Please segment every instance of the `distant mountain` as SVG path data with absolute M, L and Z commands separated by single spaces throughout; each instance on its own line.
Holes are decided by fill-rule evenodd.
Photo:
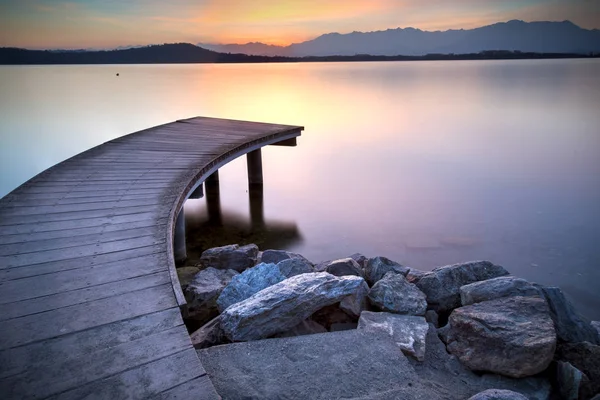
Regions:
M 354 32 L 347 34 L 331 33 L 320 36 L 312 40 L 283 47 L 254 43 L 239 45 L 202 45 L 214 51 L 257 55 L 273 55 L 297 57 L 364 54 L 393 56 L 398 55 L 457 54 L 478 53 L 482 51 L 499 50 L 545 53 L 581 53 L 600 52 L 600 31 L 583 29 L 569 21 L 557 22 L 526 22 L 514 20 L 468 30 L 452 30 L 431 32 L 413 28 L 397 29 L 369 32 Z

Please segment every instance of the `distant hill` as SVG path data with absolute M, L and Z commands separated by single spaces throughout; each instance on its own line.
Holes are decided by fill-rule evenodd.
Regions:
M 490 50 L 502 50 L 543 53 L 575 53 L 586 54 L 592 52 L 600 52 L 600 30 L 589 30 L 583 29 L 569 21 L 557 22 L 526 22 L 515 20 L 468 30 L 454 30 L 430 32 L 412 28 L 398 29 L 370 32 L 354 32 L 347 34 L 331 33 L 320 36 L 312 40 L 283 47 L 256 43 L 237 45 L 221 45 L 201 44 L 205 48 L 221 52 L 257 55 L 301 57 L 308 56 L 350 55 L 363 54 L 392 56 L 401 55 L 450 54 L 477 53 Z

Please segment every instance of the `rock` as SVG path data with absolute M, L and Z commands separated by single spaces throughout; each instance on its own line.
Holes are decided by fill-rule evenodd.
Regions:
M 596 329 L 597 333 L 598 340 L 600 340 L 600 321 L 592 321 L 591 324 L 594 329 Z
M 408 282 L 402 274 L 389 272 L 381 279 L 376 282 L 369 292 L 368 297 L 372 305 L 382 310 L 400 314 L 417 315 L 424 316 L 427 306 L 427 302 L 425 294 L 418 289 L 415 285 Z
M 589 399 L 600 392 L 600 346 L 594 345 L 588 342 L 582 342 L 578 343 L 567 343 L 559 345 L 556 354 L 557 360 L 567 362 L 587 376 L 587 379 L 582 380 L 579 393 L 582 398 Z
M 367 332 L 381 332 L 389 335 L 401 350 L 407 355 L 414 357 L 419 361 L 423 361 L 425 356 L 426 338 L 429 326 L 423 317 L 400 315 L 383 312 L 378 313 L 365 311 L 361 314 L 358 325 L 358 329 Z
M 217 300 L 217 306 L 220 313 L 233 304 L 238 303 L 248 298 L 262 290 L 286 279 L 276 264 L 270 264 L 263 263 L 246 270 L 240 274 L 233 277 L 230 282 L 222 291 Z
M 298 259 L 304 261 L 312 266 L 313 264 L 303 256 L 299 254 L 286 251 L 282 250 L 275 250 L 269 249 L 271 250 L 266 250 L 262 252 L 261 262 L 266 263 L 272 263 L 277 264 L 283 260 L 292 259 Z
M 476 261 L 466 263 L 450 265 L 437 268 L 420 278 L 416 283 L 419 289 L 425 293 L 430 307 L 439 312 L 449 311 L 461 305 L 460 292 L 460 287 L 474 282 L 481 281 L 507 275 L 509 274 L 502 266 L 495 265 L 488 261 Z
M 405 276 L 409 273 L 409 268 L 401 265 L 384 257 L 376 257 L 368 259 L 365 269 L 365 278 L 370 286 L 374 285 L 378 281 L 384 277 L 388 272 L 393 272 Z
M 303 321 L 299 324 L 287 331 L 282 333 L 277 334 L 273 337 L 279 338 L 300 336 L 304 335 L 308 335 L 322 333 L 326 333 L 327 329 L 321 325 L 310 319 L 308 319 Z
M 567 400 L 578 400 L 581 383 L 584 378 L 584 374 L 576 368 L 569 364 L 571 363 L 559 361 L 556 366 L 556 382 L 562 399 Z
M 335 332 L 349 330 L 353 330 L 357 329 L 357 322 L 348 322 L 344 323 L 336 323 L 332 324 L 330 328 L 330 332 Z
M 556 344 L 556 336 L 546 303 L 542 298 L 518 296 L 487 301 L 455 309 L 449 317 L 449 327 L 447 339 L 447 347 L 449 352 L 457 356 L 464 365 L 475 371 L 487 371 L 517 378 L 533 375 L 545 370 L 552 360 Z
M 331 331 L 333 325 L 338 324 L 344 324 L 356 322 L 359 318 L 351 316 L 340 308 L 340 302 L 332 305 L 324 307 L 319 310 L 312 315 L 311 319 L 323 326 L 329 331 Z
M 194 278 L 187 286 L 184 292 L 187 302 L 186 309 L 187 313 L 186 318 L 193 319 L 202 324 L 214 318 L 218 313 L 217 300 L 223 289 L 227 286 L 234 276 L 239 274 L 233 270 L 221 270 L 210 267 L 196 274 Z
M 414 284 L 415 283 L 428 273 L 429 272 L 422 271 L 414 268 L 410 268 L 408 273 L 406 276 L 407 281 Z
M 184 291 L 188 284 L 192 281 L 194 277 L 200 270 L 198 267 L 182 267 L 176 269 L 180 285 L 182 288 Z
M 528 398 L 518 393 L 508 390 L 493 389 L 489 389 L 472 396 L 467 400 L 528 400 Z
M 367 264 L 368 260 L 368 258 L 362 254 L 360 253 L 355 253 L 349 256 L 349 257 L 358 263 L 362 271 L 363 270 L 364 270 Z
M 220 317 L 218 316 L 190 335 L 193 346 L 197 349 L 201 349 L 222 344 L 230 343 L 221 328 Z
M 535 285 L 540 289 L 548 303 L 553 321 L 555 325 L 558 338 L 561 342 L 573 343 L 587 341 L 594 344 L 600 344 L 597 331 L 590 323 L 592 322 L 577 312 L 572 303 L 568 300 L 560 289 L 556 287 L 547 287 L 540 285 Z
M 351 258 L 345 258 L 327 262 L 319 265 L 319 270 L 327 272 L 335 276 L 348 276 L 352 275 L 362 277 L 363 275 L 362 271 L 359 264 Z
M 298 275 L 304 273 L 310 273 L 314 271 L 312 264 L 303 259 L 295 258 L 291 258 L 289 259 L 283 260 L 276 264 L 279 269 L 281 274 L 287 278 Z
M 504 297 L 519 296 L 541 296 L 540 290 L 526 280 L 511 276 L 503 276 L 473 283 L 460 287 L 461 304 L 464 306 L 480 302 Z
M 339 308 L 347 314 L 352 317 L 358 319 L 363 311 L 368 310 L 368 303 L 367 298 L 369 291 L 369 287 L 365 281 L 364 284 L 360 285 L 356 293 L 346 297 L 340 302 Z
M 548 400 L 552 398 L 551 395 L 553 392 L 552 386 L 546 374 L 541 374 L 531 377 L 517 379 L 495 374 L 484 374 L 480 380 L 480 385 L 483 387 L 509 390 L 517 392 L 523 395 L 530 400 Z
M 321 308 L 341 301 L 345 297 L 354 293 L 365 282 L 362 278 L 353 276 L 337 277 L 327 273 L 307 273 L 292 277 L 260 291 L 248 299 L 230 306 L 221 315 L 223 328 L 228 338 L 233 341 L 241 341 L 261 339 L 292 328 Z
M 448 324 L 443 327 L 437 329 L 437 333 L 441 341 L 443 341 L 446 345 L 448 342 L 448 335 L 450 330 L 450 326 Z
M 437 313 L 433 310 L 427 310 L 425 314 L 425 318 L 427 322 L 433 324 L 435 328 L 438 328 L 439 326 L 439 317 Z
M 218 269 L 232 269 L 241 272 L 255 265 L 259 251 L 257 246 L 253 244 L 242 246 L 235 244 L 221 247 L 212 248 L 203 252 L 200 259 L 200 263 L 207 268 L 210 267 Z

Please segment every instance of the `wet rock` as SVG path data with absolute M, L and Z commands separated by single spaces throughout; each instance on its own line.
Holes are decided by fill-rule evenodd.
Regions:
M 348 276 L 352 275 L 362 277 L 363 275 L 362 271 L 359 264 L 351 258 L 343 258 L 345 259 L 340 259 L 326 262 L 326 263 L 319 265 L 319 270 L 327 272 L 335 276 Z
M 468 399 L 471 400 L 528 400 L 528 398 L 518 393 L 509 390 L 493 389 L 488 389 L 473 396 Z
M 276 264 L 270 264 L 262 263 L 233 277 L 229 283 L 222 291 L 217 300 L 217 306 L 220 313 L 233 304 L 238 303 L 248 298 L 266 288 L 282 281 L 287 278 L 281 272 L 279 268 Z
M 222 326 L 228 338 L 233 341 L 244 341 L 265 338 L 292 328 L 323 307 L 340 302 L 345 297 L 354 293 L 364 281 L 362 278 L 353 276 L 337 277 L 327 273 L 308 273 L 295 276 L 262 290 L 244 301 L 231 305 L 221 314 Z
M 586 341 L 595 344 L 600 344 L 596 329 L 591 325 L 591 321 L 579 314 L 572 304 L 558 287 L 548 287 L 540 285 L 535 285 L 540 289 L 548 303 L 553 321 L 555 325 L 558 338 L 561 342 L 574 343 Z
M 362 271 L 363 270 L 364 270 L 367 264 L 368 260 L 368 258 L 362 254 L 360 253 L 355 253 L 349 256 L 349 257 L 358 263 Z
M 369 292 L 368 297 L 372 305 L 382 310 L 400 314 L 417 315 L 424 316 L 427 306 L 427 302 L 425 294 L 418 289 L 415 285 L 408 282 L 402 274 L 389 272 L 381 279 L 376 282 Z
M 348 296 L 341 301 L 339 308 L 347 314 L 352 317 L 358 319 L 363 311 L 368 310 L 368 302 L 367 298 L 369 291 L 369 287 L 365 281 L 364 284 L 360 285 L 356 292 L 352 295 Z
M 308 273 L 315 272 L 311 263 L 305 260 L 297 258 L 290 258 L 285 260 L 280 261 L 277 265 L 282 275 L 283 275 L 287 278 L 298 275 L 304 273 Z
M 190 335 L 193 346 L 197 349 L 202 349 L 217 345 L 229 343 L 229 341 L 221 328 L 220 317 L 218 316 Z
M 439 326 L 439 317 L 437 313 L 433 310 L 427 310 L 425 314 L 425 318 L 427 322 L 433 324 L 437 329 Z
M 203 324 L 218 315 L 217 300 L 222 291 L 230 282 L 234 276 L 238 275 L 238 272 L 233 270 L 221 270 L 210 267 L 201 271 L 195 275 L 193 280 L 189 282 L 184 292 L 187 303 L 186 308 L 186 318 L 191 319 Z
M 503 267 L 495 265 L 488 261 L 474 261 L 472 262 L 450 265 L 437 268 L 420 278 L 416 283 L 417 287 L 426 294 L 429 306 L 438 312 L 449 311 L 461 305 L 460 292 L 460 287 L 472 283 L 510 274 Z
M 589 399 L 600 392 L 600 346 L 594 345 L 588 342 L 582 342 L 578 343 L 567 343 L 559 345 L 556 354 L 557 360 L 567 362 L 587 376 L 587 379 L 582 380 L 580 387 L 580 396 L 584 399 Z
M 465 285 L 460 288 L 460 292 L 461 302 L 463 306 L 504 297 L 521 296 L 541 296 L 540 290 L 529 282 L 523 279 L 511 276 L 501 276 L 503 277 L 494 278 Z
M 301 255 L 299 254 L 282 250 L 274 250 L 270 249 L 262 252 L 261 262 L 266 263 L 272 263 L 276 264 L 284 260 L 291 259 L 298 259 L 303 261 L 308 264 L 313 265 L 311 262 Z
M 407 281 L 414 284 L 415 283 L 428 273 L 429 272 L 422 271 L 414 268 L 410 268 L 408 273 L 406 276 Z
M 242 246 L 236 244 L 221 247 L 211 248 L 203 252 L 200 259 L 200 263 L 204 266 L 219 269 L 232 269 L 241 272 L 255 265 L 259 251 L 257 246 L 253 244 Z
M 184 291 L 188 284 L 192 281 L 194 277 L 200 270 L 198 267 L 182 267 L 176 269 L 180 285 L 182 288 Z
M 385 257 L 376 257 L 368 259 L 365 269 L 365 278 L 370 286 L 372 286 L 378 281 L 384 277 L 388 272 L 391 272 L 405 276 L 409 273 L 409 268 L 390 260 Z
M 420 361 L 424 361 L 426 345 L 426 338 L 429 326 L 423 317 L 400 315 L 383 312 L 370 312 L 366 311 L 361 314 L 358 325 L 358 329 L 367 332 L 384 333 L 390 336 L 402 352 L 415 358 Z
M 584 374 L 576 368 L 569 364 L 571 363 L 559 361 L 556 366 L 556 380 L 562 399 L 567 400 L 578 400 L 581 383 L 584 378 Z
M 487 371 L 517 378 L 534 375 L 546 369 L 552 360 L 556 344 L 556 336 L 547 305 L 543 299 L 534 297 L 521 297 L 517 296 L 483 302 L 455 309 L 450 316 L 447 343 L 448 351 L 458 357 L 463 364 L 475 371 Z
M 308 335 L 322 333 L 326 333 L 327 329 L 321 325 L 310 319 L 308 319 L 303 321 L 294 327 L 287 331 L 282 333 L 277 334 L 273 337 L 279 338 L 300 336 L 304 335 Z

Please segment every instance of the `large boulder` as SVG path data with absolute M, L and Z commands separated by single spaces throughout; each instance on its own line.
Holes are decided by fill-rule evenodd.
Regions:
M 228 338 L 234 341 L 244 341 L 261 339 L 292 328 L 321 308 L 340 302 L 344 297 L 354 294 L 364 282 L 362 278 L 353 276 L 337 277 L 327 273 L 307 273 L 292 277 L 260 291 L 248 299 L 230 306 L 221 315 L 223 328 Z
M 360 253 L 355 253 L 349 256 L 349 257 L 358 263 L 362 271 L 363 270 L 364 270 L 367 264 L 368 260 L 368 258 L 362 254 Z
M 304 273 L 308 273 L 315 272 L 311 263 L 305 260 L 297 258 L 290 258 L 281 261 L 276 264 L 282 274 L 287 278 L 298 275 Z
M 282 250 L 276 250 L 271 249 L 262 251 L 261 262 L 268 263 L 272 263 L 276 264 L 284 260 L 293 259 L 298 259 L 303 261 L 308 264 L 313 265 L 311 262 L 301 255 L 299 254 Z
M 515 391 L 496 389 L 489 389 L 472 396 L 467 400 L 528 400 L 528 398 L 519 393 L 513 392 Z
M 368 310 L 368 298 L 369 288 L 366 282 L 365 282 L 357 289 L 356 293 L 346 297 L 340 302 L 339 308 L 347 314 L 352 317 L 358 319 L 363 311 Z
M 220 316 L 218 316 L 207 323 L 199 329 L 191 334 L 190 338 L 194 347 L 197 349 L 202 349 L 222 344 L 229 343 L 229 341 L 225 335 L 221 327 Z
M 587 380 L 587 377 L 579 370 L 567 362 L 558 361 L 556 364 L 556 372 L 555 377 L 560 394 L 562 399 L 567 400 L 578 400 L 580 397 L 580 390 L 582 385 L 582 381 Z
M 541 296 L 540 290 L 526 280 L 512 276 L 503 276 L 473 283 L 460 287 L 460 291 L 461 303 L 463 306 L 504 297 L 521 296 Z
M 475 261 L 471 262 L 451 265 L 436 268 L 416 281 L 418 288 L 426 294 L 429 306 L 438 312 L 450 311 L 455 308 L 460 307 L 461 303 L 460 294 L 460 287 L 472 283 L 510 274 L 502 266 L 495 265 L 488 261 Z
M 371 287 L 378 281 L 384 277 L 387 273 L 391 272 L 405 276 L 407 275 L 410 269 L 385 257 L 380 256 L 372 258 L 369 258 L 365 267 L 365 278 Z
M 217 300 L 218 311 L 222 313 L 227 308 L 233 304 L 237 303 L 246 299 L 266 288 L 282 281 L 286 279 L 276 264 L 270 264 L 262 263 L 233 277 L 230 282 L 222 291 Z
M 389 272 L 381 279 L 376 282 L 369 292 L 368 297 L 372 305 L 384 311 L 401 314 L 424 316 L 427 308 L 427 302 L 425 294 L 418 289 L 415 285 L 408 282 L 402 274 L 398 274 L 393 272 Z
M 386 334 L 390 336 L 396 344 L 405 354 L 413 357 L 422 362 L 425 357 L 426 339 L 429 328 L 428 324 L 423 317 L 400 315 L 383 312 L 370 312 L 366 311 L 361 314 L 358 324 L 358 329 L 367 332 L 374 332 Z
M 591 323 L 592 327 L 596 330 L 597 333 L 597 337 L 599 341 L 600 339 L 600 321 L 592 321 Z
M 359 264 L 351 258 L 345 258 L 326 262 L 319 265 L 319 270 L 327 272 L 335 276 L 348 276 L 352 275 L 362 277 L 363 275 L 362 271 Z
M 218 269 L 232 269 L 241 272 L 248 268 L 252 267 L 256 264 L 259 250 L 257 246 L 253 244 L 242 246 L 236 244 L 212 248 L 203 252 L 200 259 L 200 263 L 205 267 L 210 267 Z
M 586 341 L 595 344 L 600 344 L 597 331 L 591 324 L 590 320 L 579 314 L 571 302 L 565 296 L 559 287 L 548 287 L 540 285 L 535 285 L 540 289 L 548 303 L 553 321 L 555 325 L 558 338 L 561 342 L 574 343 Z
M 192 281 L 188 283 L 187 287 L 185 288 L 184 293 L 187 303 L 186 308 L 186 318 L 195 320 L 197 322 L 203 324 L 218 315 L 217 299 L 223 290 L 239 272 L 232 270 L 221 270 L 210 267 L 197 273 Z
M 582 380 L 579 391 L 581 398 L 586 399 L 592 398 L 595 394 L 600 394 L 600 346 L 594 345 L 588 342 L 581 342 L 579 343 L 567 343 L 559 345 L 556 354 L 556 358 L 560 361 L 567 362 L 587 376 L 586 379 Z
M 487 371 L 517 378 L 534 375 L 546 369 L 552 360 L 556 346 L 556 335 L 547 305 L 543 299 L 535 297 L 522 297 L 518 296 L 487 301 L 455 309 L 449 317 L 449 327 L 447 337 L 447 347 L 449 352 L 455 355 L 470 369 L 476 371 Z
M 424 271 L 414 268 L 410 268 L 408 273 L 406 276 L 407 281 L 411 283 L 415 283 L 419 280 L 424 276 L 428 274 L 428 272 Z

